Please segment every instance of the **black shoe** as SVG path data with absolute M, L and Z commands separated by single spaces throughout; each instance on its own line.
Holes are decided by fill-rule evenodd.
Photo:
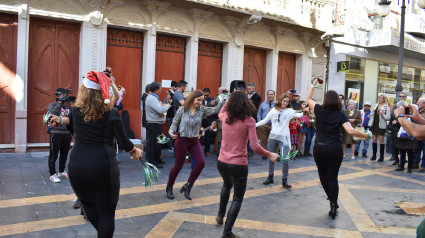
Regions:
M 80 215 L 83 215 L 84 219 L 87 220 L 88 220 L 87 216 L 83 207 L 81 207 Z
M 363 153 L 362 156 L 363 158 L 367 158 L 367 154 L 365 153 Z
M 335 219 L 335 217 L 337 214 L 337 205 L 335 204 L 331 204 L 329 214 L 330 217 L 331 215 L 332 219 Z
M 187 199 L 192 200 L 191 196 L 190 198 L 190 194 L 192 186 L 192 185 L 188 183 L 187 183 L 180 189 L 180 193 L 183 193 L 184 191 L 184 195 Z
M 370 160 L 373 161 L 377 160 L 376 159 L 376 156 L 372 156 Z
M 398 165 L 398 163 L 399 162 L 395 161 L 391 164 L 394 165 Z
M 217 224 L 219 225 L 223 225 L 223 217 L 217 216 L 216 219 Z
M 404 168 L 402 167 L 398 167 L 394 170 L 397 171 L 404 171 Z
M 264 180 L 263 185 L 266 185 L 274 183 L 273 176 L 274 175 L 269 175 L 265 181 Z
M 359 154 L 358 152 L 355 152 L 354 155 L 355 156 L 357 157 Z
M 235 235 L 232 233 L 229 235 L 222 235 L 222 238 L 240 238 L 240 236 L 239 235 Z
M 158 168 L 163 168 L 163 165 L 159 163 L 153 162 L 155 163 L 150 163 L 152 164 Z
M 166 186 L 166 193 L 168 198 L 170 199 L 174 199 L 173 188 L 173 186 Z
M 165 163 L 161 158 L 158 162 L 158 164 L 165 164 Z
M 307 152 L 304 152 L 303 156 L 305 157 L 309 157 L 308 156 Z
M 292 188 L 292 185 L 289 185 L 287 181 L 287 179 L 282 179 L 282 186 L 286 188 Z
M 309 157 L 310 157 L 314 156 L 308 151 L 307 153 Z
M 81 202 L 77 197 L 77 199 L 74 204 L 73 207 L 75 209 L 81 208 Z
M 412 170 L 410 169 L 407 170 L 408 173 L 412 173 Z
M 298 152 L 297 156 L 301 158 L 304 156 L 300 153 L 302 152 Z
M 390 161 L 394 161 L 395 160 L 394 157 L 392 157 L 388 160 Z

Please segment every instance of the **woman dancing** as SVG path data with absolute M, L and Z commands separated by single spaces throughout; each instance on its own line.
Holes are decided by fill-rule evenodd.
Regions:
M 211 115 L 217 114 L 222 107 L 223 103 L 219 101 L 215 107 L 205 107 L 201 106 L 204 99 L 203 91 L 198 90 L 194 90 L 185 101 L 184 105 L 178 109 L 175 115 L 169 131 L 170 136 L 174 139 L 176 139 L 174 146 L 175 150 L 175 163 L 170 172 L 166 190 L 167 197 L 170 199 L 174 199 L 173 186 L 178 175 L 184 163 L 188 150 L 191 156 L 195 161 L 195 165 L 192 169 L 191 173 L 187 182 L 180 190 L 188 200 L 192 200 L 190 196 L 191 189 L 196 179 L 197 179 L 205 165 L 205 157 L 198 139 L 200 131 L 202 120 L 204 118 Z
M 248 169 L 247 148 L 248 138 L 251 142 L 251 147 L 254 151 L 262 156 L 267 156 L 271 162 L 276 162 L 279 157 L 277 154 L 268 152 L 261 147 L 257 139 L 255 121 L 251 116 L 255 113 L 256 109 L 244 91 L 237 91 L 232 93 L 226 106 L 220 110 L 219 117 L 222 122 L 223 133 L 222 144 L 217 164 L 218 171 L 219 171 L 224 183 L 221 192 L 219 210 L 216 220 L 218 224 L 222 224 L 230 194 L 230 191 L 234 184 L 234 193 L 232 203 L 228 213 L 222 238 L 233 237 L 240 237 L 232 234 L 232 228 L 239 213 L 245 192 L 247 183 Z
M 90 222 L 98 232 L 98 237 L 112 237 L 114 232 L 114 219 L 116 207 L 119 196 L 120 184 L 118 163 L 115 156 L 115 149 L 113 146 L 113 139 L 116 138 L 119 146 L 123 149 L 131 154 L 133 159 L 139 159 L 142 155 L 142 151 L 134 146 L 127 136 L 120 116 L 116 108 L 113 108 L 114 103 L 109 103 L 109 86 L 115 87 L 115 84 L 101 72 L 89 71 L 80 88 L 75 106 L 67 117 L 61 117 L 53 116 L 50 122 L 49 126 L 56 126 L 61 124 L 73 126 L 75 138 L 75 143 L 70 155 L 69 170 L 69 177 L 72 187 L 83 206 L 87 216 Z
M 330 90 L 326 92 L 322 106 L 316 103 L 312 98 L 312 97 L 315 86 L 319 80 L 316 77 L 308 92 L 306 100 L 309 106 L 315 114 L 316 118 L 316 136 L 315 143 L 313 150 L 314 159 L 316 163 L 321 183 L 330 201 L 330 208 L 329 214 L 334 220 L 336 215 L 338 206 L 337 202 L 339 189 L 338 182 L 338 172 L 343 159 L 343 155 L 341 139 L 341 125 L 348 134 L 367 139 L 369 134 L 359 132 L 352 127 L 345 114 L 341 111 L 342 105 L 337 92 Z
M 265 124 L 271 119 L 272 124 L 272 128 L 269 136 L 268 143 L 268 150 L 274 152 L 280 149 L 285 158 L 290 151 L 291 147 L 291 140 L 290 136 L 289 123 L 291 119 L 296 118 L 301 118 L 305 115 L 302 112 L 298 113 L 294 110 L 291 107 L 289 94 L 281 94 L 277 100 L 274 108 L 269 112 L 265 118 L 256 124 L 257 127 L 261 126 Z M 284 162 L 282 169 L 282 186 L 286 188 L 292 188 L 292 186 L 288 184 L 287 180 L 289 167 L 288 163 Z M 264 186 L 269 184 L 274 183 L 274 163 L 269 160 L 269 174 L 267 179 L 263 182 Z

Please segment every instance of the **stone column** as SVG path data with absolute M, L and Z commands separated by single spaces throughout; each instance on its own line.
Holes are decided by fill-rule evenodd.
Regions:
M 311 84 L 312 72 L 312 59 L 305 53 L 301 55 L 297 55 L 296 62 L 296 70 L 295 83 L 295 87 L 297 91 L 301 96 L 301 100 L 305 100 L 308 91 Z M 316 94 L 316 89 L 315 92 Z
M 146 85 L 151 83 L 155 81 L 155 71 L 156 49 L 156 29 L 155 27 L 151 27 L 144 35 L 143 50 L 143 60 L 142 65 L 143 63 L 142 72 L 142 91 L 144 94 Z
M 25 153 L 27 150 L 27 102 L 28 68 L 28 56 L 29 34 L 29 19 L 28 8 L 27 4 L 22 4 L 20 11 L 18 14 L 17 41 L 17 53 L 16 76 L 14 84 L 14 93 L 16 98 L 15 113 L 15 153 Z
M 229 89 L 230 87 L 230 82 L 234 80 L 243 80 L 243 69 L 244 49 L 244 45 L 237 46 L 233 41 L 224 45 L 223 50 L 222 76 L 222 85 Z
M 270 90 L 274 90 L 276 92 L 277 87 L 277 83 L 278 63 L 278 59 L 279 53 L 278 46 L 276 46 L 273 50 L 269 50 L 268 52 L 267 59 L 266 77 L 265 92 L 259 92 L 262 94 L 267 96 L 266 91 Z M 267 97 L 262 98 L 265 100 L 266 98 Z
M 198 54 L 198 40 L 197 33 L 196 33 L 191 37 L 189 38 L 187 43 L 186 46 L 185 67 L 185 80 L 188 84 L 188 89 L 194 88 L 192 89 L 197 89 L 197 76 Z

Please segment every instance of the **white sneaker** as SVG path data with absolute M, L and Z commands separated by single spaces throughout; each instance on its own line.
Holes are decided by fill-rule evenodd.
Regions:
M 62 181 L 58 178 L 57 174 L 52 175 L 50 176 L 50 180 L 55 183 L 58 183 Z
M 354 154 L 352 157 L 351 155 L 351 159 L 354 160 L 355 158 Z
M 61 173 L 59 171 L 58 176 L 58 177 L 63 178 L 68 178 L 68 175 L 65 171 Z

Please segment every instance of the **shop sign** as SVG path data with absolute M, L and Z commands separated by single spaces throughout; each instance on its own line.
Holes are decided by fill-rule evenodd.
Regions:
M 341 62 L 337 62 L 337 72 L 349 72 L 349 61 L 339 61 Z
M 420 53 L 425 54 L 425 43 L 420 41 L 409 35 L 405 35 L 405 39 L 404 46 L 405 49 Z M 400 36 L 399 32 L 395 31 L 394 30 L 391 39 L 392 37 L 392 45 L 395 45 L 399 47 L 400 43 Z

